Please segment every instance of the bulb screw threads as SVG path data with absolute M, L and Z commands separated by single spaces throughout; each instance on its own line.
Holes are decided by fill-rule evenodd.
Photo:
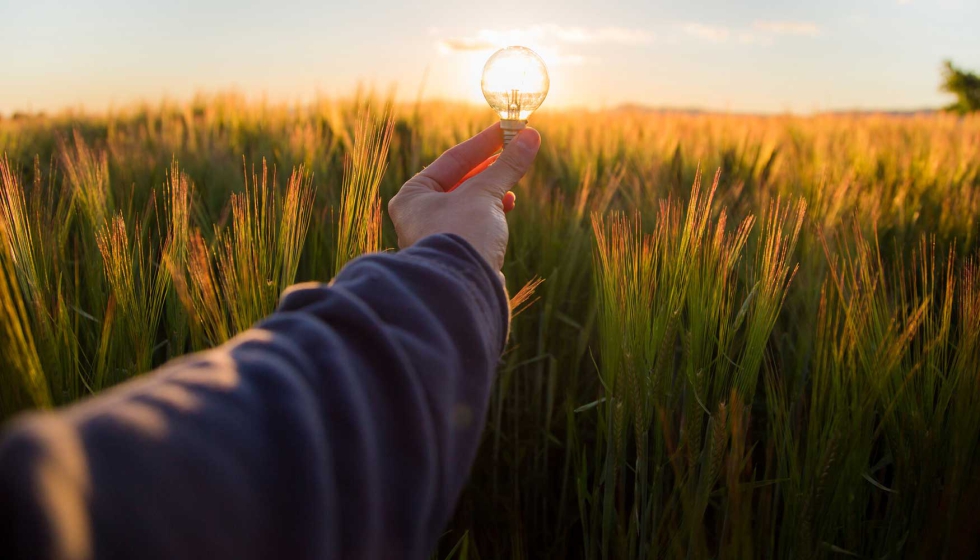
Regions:
M 503 135 L 503 139 L 504 149 L 508 146 L 511 140 L 522 130 L 526 128 L 527 120 L 507 119 L 501 119 L 501 128 Z

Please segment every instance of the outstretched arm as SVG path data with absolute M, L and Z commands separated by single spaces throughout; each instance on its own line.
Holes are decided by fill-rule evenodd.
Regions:
M 285 293 L 278 312 L 223 346 L 170 363 L 154 373 L 64 411 L 24 417 L 9 427 L 0 449 L 0 540 L 11 557 L 50 558 L 129 557 L 169 558 L 421 558 L 428 554 L 449 516 L 468 473 L 482 431 L 492 376 L 507 335 L 509 311 L 499 275 L 499 235 L 486 243 L 482 234 L 459 223 L 422 228 L 412 220 L 464 213 L 482 228 L 493 227 L 494 218 L 481 219 L 471 198 L 477 196 L 495 209 L 509 186 L 486 186 L 500 172 L 517 181 L 538 150 L 536 132 L 529 144 L 512 143 L 499 161 L 451 192 L 439 192 L 433 212 L 393 201 L 392 213 L 404 251 L 359 258 L 346 267 L 331 285 L 298 285 Z M 443 157 L 428 169 L 438 172 Z

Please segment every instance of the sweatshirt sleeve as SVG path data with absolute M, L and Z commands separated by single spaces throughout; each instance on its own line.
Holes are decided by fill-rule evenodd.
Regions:
M 0 543 L 10 558 L 239 558 L 425 558 L 450 517 L 475 455 L 484 423 L 492 379 L 507 336 L 510 309 L 498 276 L 469 244 L 457 237 L 439 234 L 398 253 L 364 256 L 349 264 L 330 285 L 303 283 L 287 290 L 276 313 L 219 348 L 172 361 L 155 372 L 60 412 L 27 415 L 10 424 L 0 446 Z

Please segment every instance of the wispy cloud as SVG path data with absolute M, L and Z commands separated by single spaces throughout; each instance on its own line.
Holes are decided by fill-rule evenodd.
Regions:
M 463 53 L 495 50 L 506 46 L 518 44 L 528 46 L 540 53 L 549 64 L 577 66 L 596 62 L 597 57 L 565 52 L 569 48 L 600 45 L 639 46 L 650 44 L 654 41 L 654 35 L 646 30 L 620 27 L 601 27 L 561 26 L 553 24 L 541 24 L 511 29 L 482 29 L 468 35 L 444 38 L 438 41 L 439 50 L 444 53 Z M 429 34 L 442 35 L 442 30 L 433 28 Z
M 821 34 L 821 28 L 817 25 L 810 22 L 788 21 L 757 21 L 752 25 L 755 30 L 778 35 L 815 36 Z
M 565 45 L 584 45 L 610 44 L 635 46 L 650 44 L 654 38 L 650 32 L 644 30 L 615 27 L 588 28 L 584 27 L 567 27 L 551 24 L 544 24 L 511 29 L 482 29 L 471 35 L 442 39 L 439 46 L 448 51 L 488 50 L 514 44 Z
M 730 35 L 730 31 L 727 27 L 703 24 L 692 22 L 681 25 L 681 29 L 686 33 L 693 36 L 713 42 L 726 42 Z
M 451 38 L 441 40 L 439 44 L 442 49 L 447 51 L 456 52 L 475 51 L 490 50 L 495 48 L 495 44 L 487 40 L 474 37 L 463 37 L 461 38 Z
M 643 45 L 650 44 L 653 40 L 653 34 L 645 30 L 616 27 L 603 27 L 595 29 L 590 29 L 579 27 L 564 27 L 549 25 L 544 28 L 553 33 L 561 41 L 576 44 L 608 44 L 631 45 Z
M 733 29 L 723 26 L 692 22 L 678 24 L 679 28 L 686 34 L 709 42 L 720 43 L 726 42 L 733 37 L 738 43 L 756 45 L 770 45 L 774 43 L 774 36 L 817 36 L 821 33 L 821 29 L 818 25 L 808 22 L 784 21 L 755 21 L 751 28 Z

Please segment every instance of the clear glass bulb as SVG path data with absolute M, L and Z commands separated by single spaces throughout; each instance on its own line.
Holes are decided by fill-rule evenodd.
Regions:
M 543 102 L 549 90 L 550 81 L 544 61 L 532 50 L 522 46 L 511 46 L 499 50 L 490 57 L 484 68 L 481 83 L 484 96 L 491 107 L 501 118 L 504 132 L 505 144 L 521 129 L 528 118 Z

